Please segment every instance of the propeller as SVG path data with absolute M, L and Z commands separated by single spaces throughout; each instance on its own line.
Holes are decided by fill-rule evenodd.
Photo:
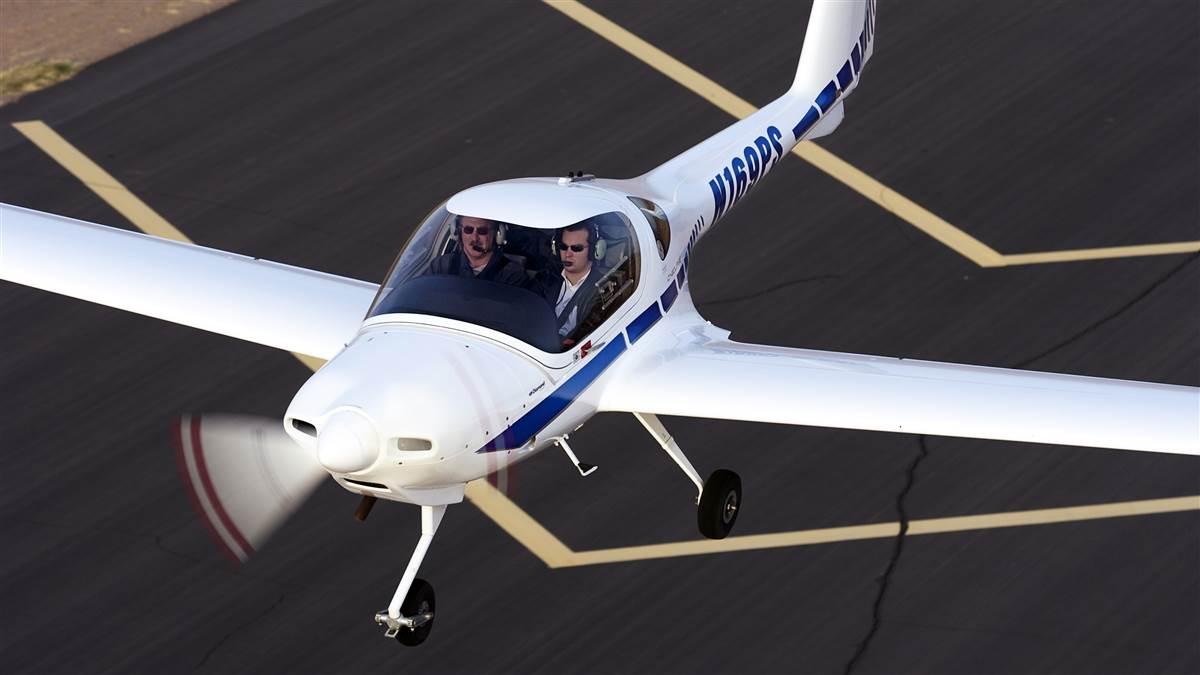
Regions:
M 224 553 L 235 561 L 245 562 L 294 511 L 299 508 L 327 473 L 315 456 L 288 437 L 280 420 L 248 416 L 214 415 L 184 415 L 175 421 L 174 434 L 179 470 L 192 498 L 193 505 Z

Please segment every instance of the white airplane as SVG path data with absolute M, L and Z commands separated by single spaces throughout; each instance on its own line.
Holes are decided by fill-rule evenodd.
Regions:
M 704 480 L 658 419 L 658 414 L 1200 455 L 1200 388 L 744 344 L 702 318 L 692 304 L 688 282 L 690 253 L 698 241 L 799 142 L 831 134 L 843 120 L 844 104 L 874 50 L 875 1 L 816 0 L 794 82 L 778 100 L 640 177 L 626 180 L 599 179 L 586 174 L 501 181 L 464 190 L 433 210 L 408 241 L 381 286 L 6 205 L 0 206 L 0 277 L 10 281 L 327 360 L 293 397 L 282 422 L 230 417 L 183 418 L 177 428 L 179 455 L 199 509 L 228 553 L 244 561 L 327 475 L 363 500 L 356 515 L 364 519 L 377 498 L 419 505 L 423 517 L 420 539 L 387 609 L 374 616 L 387 635 L 409 646 L 423 642 L 433 626 L 435 598 L 431 585 L 415 576 L 448 505 L 462 501 L 466 484 L 554 445 L 562 448 L 583 476 L 595 469 L 576 458 L 567 439 L 598 411 L 632 412 L 696 486 L 699 530 L 708 538 L 729 534 L 743 500 L 738 474 L 721 469 Z

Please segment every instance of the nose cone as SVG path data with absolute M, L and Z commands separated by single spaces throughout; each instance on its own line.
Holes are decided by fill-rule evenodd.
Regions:
M 334 474 L 400 471 L 411 473 L 460 455 L 473 455 L 496 438 L 546 395 L 549 380 L 544 370 L 526 357 L 496 342 L 460 331 L 433 327 L 384 324 L 366 328 L 347 348 L 314 374 L 295 396 L 287 412 L 290 436 L 315 453 L 321 464 Z M 439 474 L 443 484 L 474 478 Z M 310 426 L 295 426 L 306 421 Z
M 319 461 L 328 471 L 340 473 L 353 473 L 370 467 L 377 459 L 380 449 L 379 437 L 373 425 L 366 417 L 353 411 L 343 410 L 332 415 L 323 426 L 318 436 L 317 447 Z

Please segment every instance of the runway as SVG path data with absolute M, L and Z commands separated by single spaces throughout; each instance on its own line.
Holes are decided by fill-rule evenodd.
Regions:
M 0 450 L 4 458 L 0 513 L 7 553 L 0 561 L 0 666 L 6 672 L 423 672 L 1187 673 L 1200 671 L 1200 508 L 1078 521 L 869 538 L 553 568 L 471 503 L 451 508 L 420 574 L 438 587 L 439 619 L 428 644 L 410 650 L 384 639 L 370 617 L 388 602 L 418 535 L 417 509 L 382 504 L 364 525 L 352 520 L 356 498 L 327 484 L 246 567 L 231 568 L 209 540 L 178 480 L 168 428 L 181 412 L 236 412 L 278 417 L 310 371 L 289 354 L 5 283 L 0 285 Z M 877 48 L 838 132 L 818 145 L 952 228 L 918 229 L 929 218 L 887 209 L 813 163 L 789 157 L 695 251 L 690 288 L 703 315 L 745 341 L 1200 386 L 1200 265 L 1194 252 L 1142 256 L 1140 246 L 1200 241 L 1200 8 L 1190 4 L 1045 3 L 1025 8 L 925 1 L 881 4 Z M 197 244 L 377 282 L 420 218 L 452 193 L 483 181 L 584 170 L 605 177 L 635 176 L 733 122 L 711 90 L 697 91 L 561 10 L 541 3 L 352 3 L 246 0 L 96 65 L 73 80 L 0 109 L 0 201 L 134 230 L 135 226 L 11 125 L 40 119 Z M 703 474 L 724 465 L 742 474 L 747 499 L 736 534 L 758 535 L 1198 496 L 1200 461 L 1193 457 L 670 418 L 666 424 Z M 571 438 L 579 455 L 601 468 L 585 480 L 560 456 L 541 454 L 510 475 L 512 502 L 576 553 L 695 540 L 692 487 L 631 417 L 602 415 Z M 810 3 L 604 2 L 586 6 L 751 105 L 769 102 L 791 83 Z M 983 247 L 958 250 L 938 237 L 956 231 Z

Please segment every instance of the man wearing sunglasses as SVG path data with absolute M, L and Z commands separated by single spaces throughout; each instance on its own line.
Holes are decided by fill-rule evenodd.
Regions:
M 561 273 L 545 272 L 538 278 L 538 286 L 543 296 L 554 308 L 564 346 L 573 346 L 572 334 L 592 311 L 597 301 L 596 283 L 603 275 L 599 267 L 593 264 L 597 235 L 594 226 L 584 222 L 566 227 L 556 234 L 555 245 L 561 265 Z
M 506 257 L 498 250 L 497 239 L 499 224 L 488 219 L 465 216 L 457 216 L 455 225 L 459 244 L 458 248 L 435 258 L 430 265 L 429 274 L 447 274 L 492 281 L 524 287 L 528 286 L 529 280 L 522 266 Z

